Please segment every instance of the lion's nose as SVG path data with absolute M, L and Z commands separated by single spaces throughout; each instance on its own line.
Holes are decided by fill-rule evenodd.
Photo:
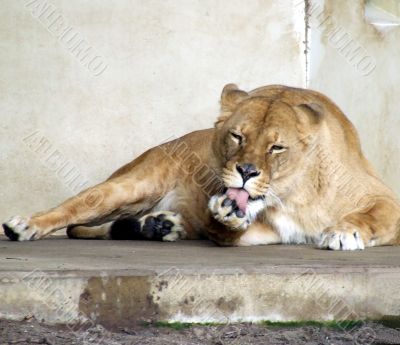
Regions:
M 260 173 L 253 164 L 247 163 L 243 163 L 245 164 L 237 164 L 236 167 L 237 171 L 239 172 L 242 177 L 244 182 L 245 182 L 251 178 L 254 177 L 258 176 Z

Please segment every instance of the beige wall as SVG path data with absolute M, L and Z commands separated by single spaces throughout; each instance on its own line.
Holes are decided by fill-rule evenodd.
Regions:
M 193 130 L 211 126 L 217 113 L 219 93 L 225 83 L 234 82 L 247 89 L 271 83 L 282 83 L 305 87 L 302 6 L 295 6 L 296 0 L 156 0 L 152 1 L 66 0 L 1 0 L 0 20 L 0 172 L 1 190 L 0 219 L 6 219 L 15 213 L 24 215 L 53 206 L 85 186 L 99 182 L 120 166 L 153 145 Z
M 396 96 L 400 87 L 400 76 L 398 72 L 400 28 L 396 27 L 383 32 L 364 21 L 363 0 L 311 0 L 308 68 L 303 53 L 304 18 L 302 0 L 233 0 L 108 1 L 52 0 L 2 0 L 0 15 L 0 173 L 1 189 L 0 220 L 15 214 L 24 215 L 53 206 L 82 188 L 101 181 L 118 167 L 152 146 L 190 131 L 211 126 L 218 111 L 218 97 L 224 83 L 234 82 L 247 89 L 271 83 L 281 83 L 297 86 L 308 86 L 328 94 L 347 114 L 359 130 L 364 150 L 385 180 L 400 195 L 399 173 L 400 149 L 398 135 L 400 131 L 399 101 Z
M 364 20 L 364 0 L 312 0 L 310 21 L 311 33 L 309 71 L 309 87 L 323 92 L 330 96 L 345 112 L 353 122 L 359 131 L 363 147 L 367 156 L 373 163 L 386 183 L 392 187 L 400 195 L 400 96 L 400 26 L 373 26 Z M 375 0 L 374 4 L 388 4 L 386 2 Z

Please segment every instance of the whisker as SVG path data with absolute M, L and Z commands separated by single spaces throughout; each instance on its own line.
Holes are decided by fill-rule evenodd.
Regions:
M 285 209 L 285 207 L 282 201 L 279 197 L 273 190 L 270 186 L 270 188 L 268 190 L 267 194 L 273 198 L 278 202 L 279 206 L 283 209 Z

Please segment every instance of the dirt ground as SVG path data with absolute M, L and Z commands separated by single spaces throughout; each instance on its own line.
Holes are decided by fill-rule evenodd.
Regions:
M 174 328 L 157 325 L 158 326 L 147 325 L 134 327 L 130 329 L 121 329 L 111 332 L 99 326 L 86 330 L 74 328 L 49 326 L 43 325 L 34 320 L 19 322 L 0 320 L 0 344 L 36 344 L 59 345 L 137 345 L 199 345 L 282 345 L 286 344 L 301 345 L 367 345 L 400 344 L 400 330 L 389 328 L 379 324 L 369 323 L 351 327 L 347 330 L 342 330 L 337 327 L 332 327 L 312 325 L 304 326 L 279 326 L 243 324 L 220 326 L 178 326 Z

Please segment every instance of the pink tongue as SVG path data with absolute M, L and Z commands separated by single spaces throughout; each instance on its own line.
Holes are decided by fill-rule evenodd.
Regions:
M 235 200 L 240 210 L 244 212 L 246 212 L 246 210 L 248 202 L 249 194 L 246 190 L 237 188 L 228 188 L 228 189 L 226 193 L 229 199 L 234 200 Z

